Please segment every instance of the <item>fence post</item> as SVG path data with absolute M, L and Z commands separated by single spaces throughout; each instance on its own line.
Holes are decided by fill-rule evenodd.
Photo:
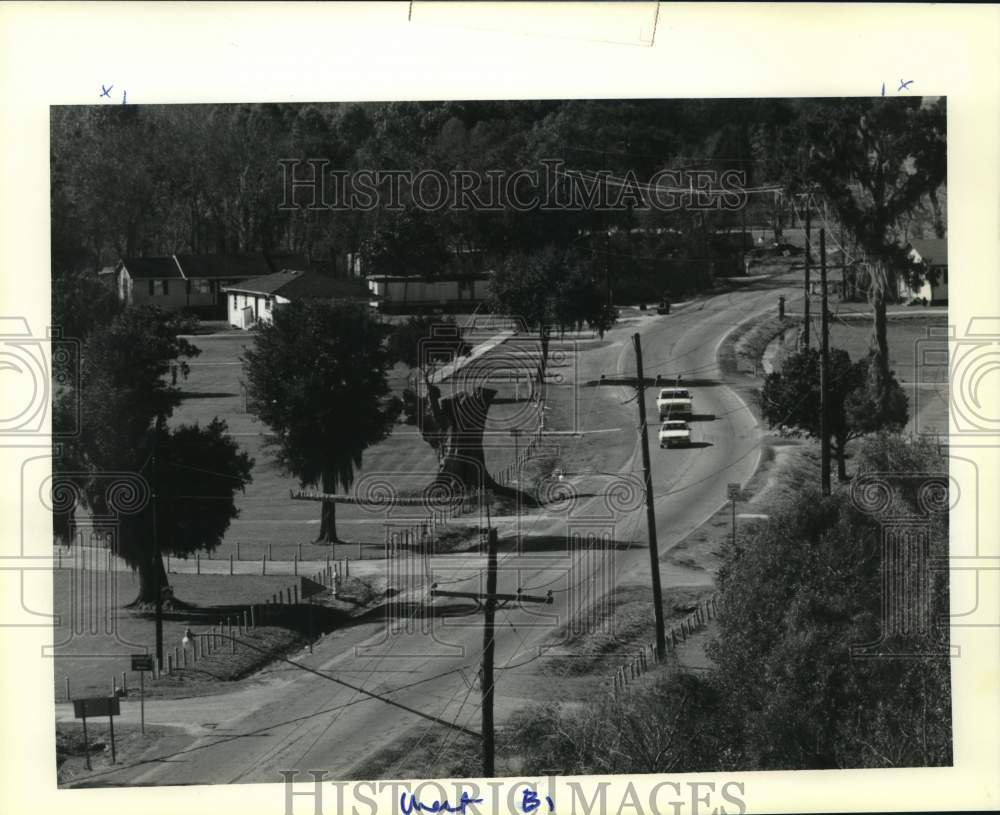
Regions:
M 230 554 L 229 559 L 229 571 L 231 577 L 234 573 L 233 568 L 233 556 L 234 555 Z
M 249 630 L 248 625 L 249 616 L 247 611 L 245 609 L 243 612 L 243 628 L 245 632 Z
M 241 559 L 241 546 L 240 542 L 236 542 L 235 546 L 236 548 L 236 559 L 239 560 Z
M 292 587 L 293 593 L 294 602 L 296 605 L 299 601 L 299 589 L 297 585 Z
M 256 629 L 256 617 L 255 610 L 256 606 L 251 604 L 250 609 L 250 618 L 251 628 Z
M 123 695 L 127 695 L 127 676 L 126 671 L 122 671 L 121 678 L 122 676 L 122 689 Z
M 298 559 L 301 560 L 302 558 L 302 545 L 300 542 L 297 546 L 297 551 Z
M 294 576 L 298 576 L 298 555 L 295 553 L 293 563 L 293 572 Z
M 265 554 L 262 558 L 262 575 L 266 575 L 267 555 Z
M 200 560 L 200 554 L 196 554 L 196 574 L 200 575 L 201 573 Z
M 70 679 L 67 675 L 64 679 L 65 683 L 65 687 L 66 701 L 71 701 L 72 697 L 71 698 Z
M 345 567 L 344 565 L 345 572 L 344 570 L 345 577 L 349 577 L 350 573 L 349 572 L 349 557 L 345 555 Z

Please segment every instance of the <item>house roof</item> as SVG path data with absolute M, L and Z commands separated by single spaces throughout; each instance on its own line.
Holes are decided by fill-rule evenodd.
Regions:
M 122 260 L 121 264 L 133 279 L 182 279 L 183 276 L 177 264 L 172 256 L 165 257 L 129 258 Z
M 449 274 L 438 276 L 416 275 L 395 275 L 373 274 L 367 276 L 367 280 L 375 282 L 398 282 L 441 283 L 485 281 L 490 280 L 492 275 L 488 273 L 480 274 Z
M 273 274 L 285 268 L 307 268 L 307 262 L 302 256 L 291 254 L 246 253 L 242 254 L 209 254 L 205 255 L 185 254 L 157 257 L 127 258 L 121 263 L 133 279 L 197 279 L 240 280 Z
M 265 294 L 280 295 L 291 300 L 310 298 L 329 299 L 338 298 L 357 299 L 367 301 L 371 299 L 371 295 L 365 288 L 355 281 L 330 277 L 311 272 L 285 269 L 277 273 L 223 287 L 223 291 L 253 294 Z
M 947 239 L 912 239 L 909 243 L 910 248 L 916 251 L 922 262 L 929 266 L 948 266 L 948 246 Z

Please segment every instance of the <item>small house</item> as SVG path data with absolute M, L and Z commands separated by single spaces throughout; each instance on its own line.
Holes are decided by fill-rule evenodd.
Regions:
M 120 300 L 127 305 L 150 304 L 169 311 L 188 311 L 206 319 L 223 319 L 226 315 L 226 298 L 223 292 L 224 287 L 245 280 L 272 275 L 295 257 L 289 256 L 271 256 L 265 253 L 250 253 L 237 255 L 201 255 L 179 254 L 160 257 L 129 258 L 121 260 L 115 268 L 115 285 Z
M 948 303 L 948 248 L 947 239 L 912 239 L 908 245 L 908 259 L 918 267 L 914 274 L 902 276 L 899 283 L 899 297 L 905 302 L 916 300 L 935 305 Z
M 270 322 L 276 309 L 293 301 L 305 299 L 345 300 L 367 304 L 372 298 L 359 282 L 303 271 L 286 269 L 277 273 L 239 282 L 222 288 L 228 303 L 228 318 L 231 325 L 246 330 L 261 322 Z

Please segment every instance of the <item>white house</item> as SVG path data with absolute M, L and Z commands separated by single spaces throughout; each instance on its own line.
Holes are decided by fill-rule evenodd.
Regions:
M 484 274 L 440 277 L 371 275 L 367 279 L 369 289 L 382 311 L 389 312 L 418 311 L 424 309 L 451 311 L 473 310 L 488 299 L 490 276 Z
M 905 277 L 901 278 L 899 284 L 899 297 L 906 302 L 916 299 L 922 300 L 929 304 L 946 304 L 948 300 L 948 250 L 947 239 L 912 239 L 908 246 L 908 256 L 911 261 L 922 266 L 921 275 L 922 279 L 916 289 L 912 285 L 914 281 Z
M 366 304 L 370 298 L 362 286 L 354 281 L 322 275 L 317 273 L 286 269 L 279 272 L 230 285 L 223 288 L 228 302 L 228 316 L 230 324 L 240 329 L 248 329 L 260 322 L 271 322 L 275 309 L 296 300 L 307 299 L 324 299 L 349 300 Z
M 114 269 L 114 284 L 120 300 L 128 305 L 149 304 L 171 311 L 189 311 L 205 318 L 221 319 L 226 314 L 224 287 L 245 280 L 273 274 L 291 261 L 297 265 L 300 261 L 292 256 L 270 255 L 266 253 L 251 253 L 240 255 L 198 255 L 180 254 L 158 257 L 129 258 L 121 260 Z

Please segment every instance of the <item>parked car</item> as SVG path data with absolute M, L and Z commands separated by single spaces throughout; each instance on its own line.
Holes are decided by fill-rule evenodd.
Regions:
M 689 391 L 685 388 L 664 388 L 660 390 L 656 402 L 660 420 L 685 416 L 689 418 L 693 412 L 693 400 Z
M 662 423 L 659 432 L 659 443 L 661 448 L 668 447 L 686 446 L 690 444 L 691 439 L 689 426 L 685 421 L 679 420 L 669 420 Z

